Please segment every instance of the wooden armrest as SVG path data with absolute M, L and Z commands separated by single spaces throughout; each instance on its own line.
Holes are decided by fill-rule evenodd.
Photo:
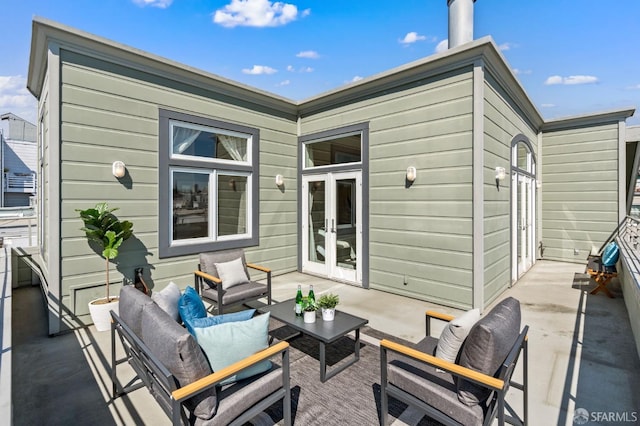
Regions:
M 222 280 L 219 278 L 201 271 L 197 270 L 198 271 L 194 271 L 194 274 L 206 280 L 211 281 L 217 284 L 221 284 Z
M 172 398 L 177 401 L 182 401 L 189 398 L 203 390 L 235 374 L 244 369 L 268 358 L 280 352 L 287 350 L 289 346 L 288 342 L 282 341 L 220 370 L 198 380 L 190 384 L 184 386 L 172 392 Z
M 435 367 L 449 372 L 457 376 L 466 378 L 486 386 L 494 390 L 502 390 L 504 387 L 504 381 L 450 362 L 440 359 L 428 354 L 400 344 L 384 339 L 380 342 L 380 346 L 407 356 Z
M 428 317 L 437 319 L 448 322 L 454 320 L 455 316 L 435 311 L 427 310 L 424 314 Z
M 272 271 L 271 270 L 271 269 L 266 267 L 254 264 L 248 263 L 245 265 L 250 268 L 262 271 L 267 273 Z

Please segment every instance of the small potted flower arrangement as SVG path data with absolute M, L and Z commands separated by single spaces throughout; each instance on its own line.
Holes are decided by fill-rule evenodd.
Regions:
M 316 311 L 318 307 L 315 301 L 304 296 L 303 301 L 303 317 L 305 323 L 314 323 L 316 320 Z
M 333 321 L 335 317 L 335 309 L 339 301 L 339 296 L 331 293 L 327 293 L 320 296 L 317 302 L 317 306 L 322 309 L 322 317 L 324 321 Z

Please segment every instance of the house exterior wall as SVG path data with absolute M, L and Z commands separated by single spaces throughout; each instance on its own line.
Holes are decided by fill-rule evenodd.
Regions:
M 296 147 L 296 122 L 266 112 L 253 110 L 239 102 L 219 100 L 220 94 L 137 71 L 128 67 L 67 50 L 61 50 L 61 133 L 59 167 L 61 171 L 60 181 L 61 241 L 61 300 L 70 313 L 82 320 L 88 312 L 87 302 L 104 295 L 105 261 L 91 250 L 81 230 L 82 224 L 76 209 L 85 209 L 105 200 L 112 207 L 119 207 L 116 216 L 134 222 L 134 236 L 123 244 L 117 267 L 111 266 L 112 293 L 116 294 L 122 277 L 133 279 L 134 267 L 145 267 L 145 277 L 151 276 L 150 285 L 161 289 L 171 280 L 183 288 L 192 284 L 192 274 L 197 266 L 197 255 L 160 259 L 158 255 L 158 212 L 158 174 L 158 154 L 159 108 L 177 111 L 253 127 L 260 129 L 260 246 L 247 250 L 250 261 L 270 267 L 278 274 L 296 269 L 296 193 L 293 179 L 287 181 L 287 189 L 282 193 L 273 183 L 273 176 L 279 173 L 287 177 L 295 177 L 295 157 L 290 154 Z M 131 183 L 121 183 L 111 175 L 111 163 L 117 160 L 124 161 L 131 178 Z
M 619 149 L 619 126 L 617 121 L 584 126 L 573 126 L 543 133 L 542 154 L 543 160 L 542 211 L 544 258 L 554 260 L 583 262 L 591 251 L 597 251 L 615 229 L 620 220 L 619 213 L 620 198 L 619 189 L 619 178 L 624 180 L 624 176 L 619 176 L 619 164 L 621 153 Z
M 534 155 L 537 159 L 537 132 L 520 111 L 511 97 L 490 73 L 486 71 L 484 86 L 484 165 L 484 279 L 484 306 L 490 303 L 511 284 L 511 184 L 510 172 L 511 162 L 511 148 L 514 137 L 521 134 L 528 138 L 534 148 Z M 497 166 L 505 167 L 508 177 L 500 183 L 500 190 L 496 189 L 495 170 Z
M 419 84 L 407 83 L 326 111 L 303 117 L 301 121 L 301 136 L 356 123 L 369 122 L 369 241 L 369 287 L 453 306 L 465 307 L 471 303 L 472 249 L 472 204 L 471 200 L 472 152 L 472 68 L 467 67 L 432 76 L 423 76 Z M 415 166 L 419 175 L 413 185 L 404 187 L 407 166 Z

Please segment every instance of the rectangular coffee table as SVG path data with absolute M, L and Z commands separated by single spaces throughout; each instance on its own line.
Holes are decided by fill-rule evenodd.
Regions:
M 294 310 L 295 306 L 295 300 L 291 299 L 282 302 L 263 306 L 257 308 L 258 311 L 263 313 L 270 312 L 270 316 L 296 330 L 301 334 L 309 336 L 319 341 L 320 371 L 320 379 L 322 383 L 334 376 L 359 360 L 360 338 L 360 328 L 367 324 L 369 320 L 336 310 L 334 321 L 323 321 L 321 315 L 317 317 L 315 323 L 305 323 L 302 317 L 297 317 Z M 326 345 L 334 342 L 351 332 L 355 330 L 355 343 L 354 358 L 328 372 L 326 362 Z

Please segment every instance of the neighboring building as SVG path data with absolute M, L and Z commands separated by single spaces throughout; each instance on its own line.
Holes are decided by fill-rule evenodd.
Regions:
M 633 192 L 629 197 L 631 201 L 630 215 L 640 219 L 640 164 L 636 163 L 632 167 L 632 169 L 637 171 L 635 178 L 635 186 L 629 183 L 630 188 L 632 188 Z M 640 126 L 627 127 L 626 139 L 628 148 L 633 150 L 640 142 Z M 634 177 L 632 174 L 631 176 L 632 180 Z
M 13 114 L 7 113 L 0 115 L 0 120 L 8 130 L 6 133 L 0 130 L 0 141 L 2 176 L 2 193 L 0 201 L 0 207 L 9 207 L 30 206 L 31 198 L 35 195 L 36 187 L 37 154 L 36 131 L 36 126 Z
M 443 52 L 298 103 L 38 17 L 34 22 L 27 88 L 38 98 L 43 175 L 39 195 L 41 245 L 33 257 L 43 272 L 50 310 L 50 333 L 87 322 L 87 302 L 103 294 L 104 262 L 88 248 L 76 210 L 105 200 L 119 209 L 118 215 L 134 222 L 135 237 L 125 243 L 117 271 L 132 280 L 135 267 L 144 266 L 159 289 L 172 280 L 184 286 L 191 284 L 199 252 L 245 246 L 252 261 L 271 267 L 275 274 L 299 271 L 460 308 L 486 307 L 532 266 L 543 250 L 546 259 L 584 262 L 588 253 L 601 245 L 627 213 L 627 154 L 625 147 L 625 121 L 635 110 L 625 109 L 552 121 L 543 120 L 491 38 L 468 41 Z M 117 180 L 112 174 L 112 162 L 124 161 L 128 173 Z M 407 169 L 415 167 L 416 181 L 407 180 Z

